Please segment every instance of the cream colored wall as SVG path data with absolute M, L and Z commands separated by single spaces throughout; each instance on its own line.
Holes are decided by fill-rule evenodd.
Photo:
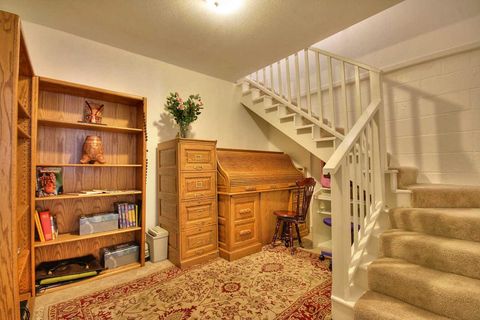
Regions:
M 480 180 L 480 48 L 476 50 L 460 53 L 390 72 L 384 75 L 384 101 L 385 105 L 387 141 L 388 149 L 392 153 L 393 165 L 412 166 L 419 168 L 419 182 L 471 184 L 478 185 Z
M 479 50 L 472 50 L 480 47 L 480 2 L 476 0 L 457 1 L 453 0 L 407 0 L 386 11 L 369 18 L 315 45 L 320 48 L 358 60 L 385 70 L 383 87 L 387 121 L 387 150 L 393 154 L 393 165 L 415 166 L 420 169 L 419 182 L 467 184 L 479 184 L 480 170 L 480 136 L 479 91 L 480 81 Z M 469 52 L 451 54 L 463 50 L 471 50 Z
M 233 83 L 221 80 L 159 61 L 125 51 L 42 26 L 24 21 L 23 26 L 30 55 L 36 74 L 49 77 L 147 97 L 148 101 L 147 130 L 149 139 L 147 144 L 149 169 L 147 179 L 147 227 L 155 225 L 157 220 L 156 186 L 157 182 L 155 166 L 156 162 L 156 146 L 159 141 L 174 138 L 177 130 L 172 124 L 168 116 L 164 114 L 163 105 L 169 91 L 177 91 L 183 96 L 193 93 L 199 93 L 203 99 L 205 108 L 197 121 L 193 125 L 193 137 L 197 138 L 218 140 L 218 147 L 240 148 L 268 150 L 272 147 L 261 124 L 257 123 L 239 103 L 240 93 Z

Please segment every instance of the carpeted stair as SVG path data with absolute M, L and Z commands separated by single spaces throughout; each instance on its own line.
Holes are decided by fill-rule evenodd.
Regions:
M 368 269 L 368 282 L 370 290 L 359 299 L 354 308 L 354 318 L 358 320 L 443 319 L 480 320 L 480 187 L 468 186 L 416 184 L 416 170 L 408 168 L 398 182 L 402 187 L 412 190 L 412 204 L 416 208 L 397 208 L 389 211 L 392 229 L 385 232 L 380 236 L 380 258 L 371 263 Z

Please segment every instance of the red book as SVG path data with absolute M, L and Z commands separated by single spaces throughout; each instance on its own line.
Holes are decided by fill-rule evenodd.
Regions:
M 46 241 L 51 240 L 53 239 L 52 235 L 52 231 L 50 215 L 49 211 L 42 211 L 44 212 L 39 212 L 39 216 L 42 227 L 42 228 L 44 235 Z

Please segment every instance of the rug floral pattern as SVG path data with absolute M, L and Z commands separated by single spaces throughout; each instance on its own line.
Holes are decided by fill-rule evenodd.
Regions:
M 124 320 L 143 319 L 147 320 L 222 319 L 331 319 L 330 314 L 331 275 L 326 264 L 319 261 L 317 256 L 298 250 L 293 257 L 284 247 L 280 246 L 273 249 L 264 248 L 261 252 L 233 262 L 217 259 L 206 264 L 185 270 L 172 267 L 137 280 L 81 297 L 49 306 L 48 313 L 48 320 L 84 319 L 89 320 L 106 320 L 115 319 Z

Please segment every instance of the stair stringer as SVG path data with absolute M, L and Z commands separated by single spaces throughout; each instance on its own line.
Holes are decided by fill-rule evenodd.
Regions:
M 255 97 L 256 93 L 255 89 L 250 89 L 245 91 L 241 100 L 241 104 L 284 134 L 318 158 L 325 161 L 333 154 L 334 148 L 334 140 L 327 138 L 323 141 L 315 141 L 314 134 L 316 131 L 315 124 L 311 129 L 301 126 L 295 126 L 296 122 L 301 120 L 301 115 L 296 114 L 286 119 L 281 117 L 286 115 L 281 113 L 281 109 L 285 107 L 273 98 L 268 96 Z

